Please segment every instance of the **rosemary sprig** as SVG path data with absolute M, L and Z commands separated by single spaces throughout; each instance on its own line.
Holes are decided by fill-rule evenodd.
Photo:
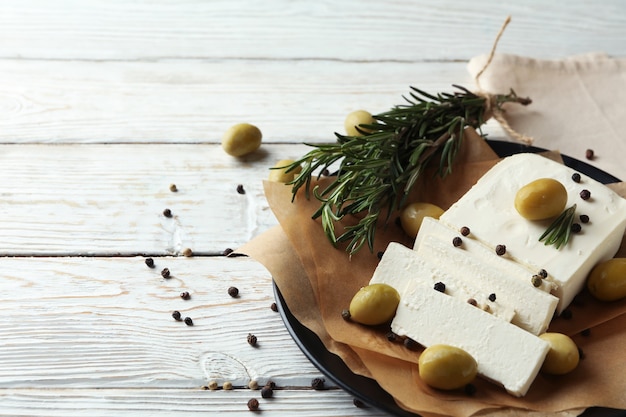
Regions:
M 336 133 L 337 143 L 327 144 L 306 144 L 315 148 L 286 168 L 288 172 L 301 166 L 303 171 L 291 182 L 294 199 L 299 189 L 304 188 L 308 199 L 312 190 L 321 205 L 312 218 L 321 218 L 322 226 L 329 240 L 335 245 L 342 242 L 348 242 L 346 250 L 353 255 L 366 243 L 372 252 L 375 233 L 381 214 L 386 212 L 385 223 L 389 220 L 391 214 L 401 208 L 414 184 L 432 160 L 438 160 L 436 171 L 442 177 L 450 173 L 456 156 L 463 140 L 464 129 L 469 126 L 478 129 L 486 120 L 488 110 L 494 106 L 500 109 L 504 103 L 513 102 L 525 105 L 530 103 L 530 99 L 518 97 L 512 89 L 509 94 L 496 95 L 489 97 L 479 96 L 460 86 L 453 86 L 458 90 L 453 93 L 440 93 L 433 95 L 412 87 L 409 98 L 404 97 L 408 104 L 397 106 L 386 112 L 374 116 L 375 124 L 361 125 L 363 136 L 347 136 Z M 323 189 L 317 185 L 313 186 L 312 178 L 337 163 L 339 167 L 333 181 Z M 357 224 L 347 227 L 339 237 L 335 233 L 335 225 L 346 216 L 356 214 L 363 215 Z
M 565 210 L 555 219 L 541 236 L 540 235 L 539 241 L 545 241 L 544 245 L 555 245 L 556 250 L 567 244 L 571 235 L 572 226 L 575 217 L 576 203 L 574 205 Z

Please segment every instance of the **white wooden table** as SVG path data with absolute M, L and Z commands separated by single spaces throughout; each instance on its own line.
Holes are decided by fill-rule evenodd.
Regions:
M 465 64 L 470 57 L 488 52 L 503 19 L 510 14 L 514 18 L 499 46 L 499 51 L 548 59 L 595 51 L 626 57 L 626 5 L 618 0 L 593 3 L 582 0 L 500 2 L 476 1 L 348 1 L 122 0 L 3 0 L 0 4 L 0 390 L 0 416 L 128 416 L 249 415 L 246 402 L 257 397 L 266 416 L 382 416 L 378 409 L 354 407 L 352 397 L 327 381 L 327 391 L 312 390 L 311 379 L 324 376 L 304 357 L 270 306 L 274 302 L 270 274 L 251 259 L 221 257 L 224 249 L 237 247 L 276 224 L 262 194 L 261 181 L 276 160 L 300 156 L 306 149 L 302 141 L 332 141 L 348 111 L 363 108 L 379 113 L 398 103 L 411 84 L 432 92 L 449 90 L 452 83 L 473 85 Z M 239 121 L 257 124 L 264 133 L 263 151 L 240 160 L 227 156 L 218 145 L 223 131 Z M 278 387 L 271 401 L 246 388 L 250 380 L 274 381 Z M 235 389 L 202 390 L 211 381 L 232 383 Z M 171 318 L 174 309 L 194 320 L 193 328 Z M 485 130 L 496 138 L 505 138 L 499 126 L 490 122 Z M 245 341 L 249 332 L 259 337 L 257 349 Z M 241 296 L 232 299 L 226 292 L 231 285 L 239 288 Z M 169 267 L 172 277 L 164 280 L 159 271 Z M 154 258 L 155 269 L 143 264 L 147 256 Z M 194 257 L 180 256 L 185 248 L 192 248 Z M 170 219 L 162 214 L 167 207 L 174 213 Z M 189 301 L 178 295 L 189 290 Z M 235 192 L 240 183 L 246 194 Z

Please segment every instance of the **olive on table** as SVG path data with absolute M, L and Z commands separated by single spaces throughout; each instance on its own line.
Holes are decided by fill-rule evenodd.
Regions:
M 401 225 L 406 234 L 410 237 L 415 238 L 417 235 L 423 221 L 424 217 L 431 217 L 437 219 L 444 213 L 443 209 L 431 203 L 419 202 L 408 204 L 401 212 L 400 217 Z
M 291 182 L 302 170 L 301 165 L 287 172 L 288 168 L 286 168 L 296 161 L 288 159 L 284 159 L 279 161 L 270 169 L 269 176 L 269 180 L 274 182 L 287 183 Z
M 551 218 L 559 215 L 564 209 L 567 202 L 567 191 L 561 182 L 550 178 L 540 178 L 525 185 L 516 193 L 514 204 L 516 209 L 521 216 L 529 220 L 542 220 Z
M 545 359 L 541 369 L 544 373 L 555 375 L 561 375 L 566 374 L 574 370 L 577 366 L 580 359 L 578 347 L 570 337 L 561 333 L 547 332 L 538 336 L 550 344 L 550 349 Z
M 477 374 L 477 362 L 471 355 L 464 350 L 460 348 L 448 345 L 438 344 L 426 348 L 421 354 L 418 361 L 418 368 L 421 379 L 428 385 L 434 388 L 446 390 L 451 390 L 461 388 L 465 386 L 473 380 Z
M 384 323 L 392 319 L 395 313 L 400 300 L 400 296 L 397 290 L 387 284 L 375 283 L 361 288 L 353 297 L 350 303 L 349 310 L 351 320 L 358 323 L 368 325 L 376 325 Z
M 626 297 L 626 258 L 614 258 L 598 263 L 592 270 L 587 279 L 587 287 L 591 294 L 597 299 L 603 301 L 615 301 L 620 299 Z
M 373 118 L 372 114 L 364 110 L 359 110 L 351 112 L 347 115 L 344 124 L 345 131 L 348 136 L 360 136 L 364 135 L 357 129 L 357 126 L 364 125 L 370 125 L 375 123 L 375 119 Z M 362 127 L 358 127 L 362 131 L 369 132 L 369 130 Z
M 222 135 L 221 145 L 225 152 L 232 156 L 239 157 L 249 154 L 255 151 L 260 147 L 262 139 L 262 134 L 259 128 L 251 124 L 245 123 L 241 123 L 232 126 Z

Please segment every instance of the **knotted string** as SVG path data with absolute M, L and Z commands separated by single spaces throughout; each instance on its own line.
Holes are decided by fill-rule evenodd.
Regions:
M 503 115 L 504 111 L 497 105 L 496 96 L 485 91 L 481 88 L 480 81 L 481 76 L 491 63 L 493 58 L 499 41 L 511 19 L 508 15 L 497 35 L 487 60 L 481 70 L 475 75 L 475 82 L 478 89 L 476 93 L 478 95 L 485 98 L 486 104 L 485 114 L 491 113 L 492 116 L 511 137 L 528 145 L 532 144 L 534 138 L 521 134 L 513 129 Z

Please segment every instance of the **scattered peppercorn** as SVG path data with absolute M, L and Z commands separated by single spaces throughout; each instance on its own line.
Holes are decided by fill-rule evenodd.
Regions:
M 469 227 L 465 226 L 463 226 L 462 228 L 461 226 L 460 232 L 462 235 L 463 236 L 468 236 L 470 234 L 470 230 Z
M 258 382 L 255 380 L 251 380 L 250 382 L 249 380 L 248 387 L 249 389 L 254 390 L 258 389 Z
M 181 313 L 179 311 L 175 311 L 172 313 L 172 317 L 177 321 L 181 321 Z
M 473 298 L 471 298 L 467 300 L 467 303 L 473 306 L 477 306 L 477 301 Z
M 250 333 L 249 333 L 247 337 L 247 340 L 248 344 L 254 347 L 257 346 L 257 342 L 258 340 L 256 336 Z
M 177 192 L 178 190 L 176 185 L 174 184 L 170 184 L 169 189 L 172 192 Z
M 154 262 L 153 258 L 146 258 L 145 260 L 145 264 L 150 268 L 154 268 L 155 265 Z
M 452 241 L 453 245 L 453 246 L 458 247 L 462 245 L 462 239 L 460 237 L 456 236 L 457 237 L 454 237 Z
M 330 175 L 330 171 L 328 169 L 324 169 L 323 171 L 322 169 L 321 175 L 324 176 L 328 176 Z
M 585 153 L 585 155 L 586 159 L 591 160 L 594 158 L 594 151 L 591 149 L 587 149 Z
M 561 317 L 564 319 L 568 320 L 572 319 L 573 313 L 572 315 L 572 311 L 568 309 L 564 309 L 560 316 Z
M 470 383 L 466 385 L 465 384 L 464 391 L 467 395 L 472 396 L 475 394 L 477 389 L 476 390 L 476 386 Z
M 579 195 L 580 195 L 581 199 L 586 200 L 588 200 L 591 196 L 591 194 L 589 190 L 585 189 L 581 191 Z
M 246 193 L 243 185 L 242 184 L 238 184 L 236 189 L 237 193 L 242 194 L 242 195 Z
M 170 209 L 168 208 L 167 208 L 163 211 L 163 215 L 168 218 L 171 218 L 172 217 L 172 213 Z
M 185 291 L 180 293 L 180 297 L 184 300 L 189 300 L 190 298 L 190 293 L 187 291 Z
M 397 334 L 392 331 L 391 331 L 386 334 L 386 336 L 387 340 L 391 342 L 395 342 L 396 341 L 398 337 Z
M 274 301 L 270 306 L 271 310 L 275 312 L 278 312 L 278 308 L 276 303 Z
M 405 338 L 403 342 L 404 346 L 408 349 L 410 350 L 414 350 L 418 348 L 419 344 L 414 340 L 410 338 Z
M 211 390 L 216 390 L 218 387 L 218 383 L 215 381 L 213 380 L 208 383 L 208 388 Z
M 191 257 L 193 254 L 193 253 L 192 249 L 189 248 L 185 248 L 182 252 L 183 256 L 187 257 Z
M 445 289 L 446 287 L 444 283 L 442 282 L 438 282 L 434 284 L 434 288 L 435 290 L 440 292 L 445 293 Z
M 571 178 L 574 182 L 579 183 L 581 180 L 581 175 L 578 173 L 574 173 Z
M 379 260 L 381 260 L 384 254 L 384 251 L 379 251 L 377 254 L 378 261 Z
M 349 310 L 347 309 L 343 309 L 341 313 L 342 318 L 345 320 L 349 320 L 351 318 L 351 314 Z
M 161 272 L 161 276 L 166 279 L 170 278 L 171 277 L 171 273 L 169 269 L 168 268 L 164 268 Z
M 488 298 L 491 302 L 495 302 L 496 300 L 496 295 L 495 293 L 491 293 L 488 297 Z
M 501 245 L 497 245 L 495 250 L 497 255 L 500 256 L 504 255 L 506 252 L 506 247 L 507 246 L 499 244 Z
M 223 252 L 223 255 L 226 256 L 230 255 L 233 251 L 234 250 L 230 248 L 226 248 Z
M 226 390 L 232 390 L 233 386 L 231 382 L 229 381 L 225 381 L 222 386 L 223 389 Z
M 232 286 L 228 288 L 228 293 L 231 297 L 235 298 L 238 297 L 239 293 L 239 291 L 237 287 Z
M 315 390 L 321 390 L 325 389 L 325 379 L 323 378 L 314 378 L 311 382 L 311 387 Z
M 534 287 L 539 287 L 542 285 L 543 281 L 542 277 L 539 275 L 533 275 L 531 279 L 531 281 Z
M 353 401 L 354 406 L 358 408 L 367 408 L 367 405 L 362 401 L 356 398 L 354 398 Z
M 538 275 L 543 278 L 547 278 L 548 274 L 546 270 L 545 269 L 541 269 L 540 271 L 539 269 Z
M 193 320 L 189 317 L 185 317 L 184 321 L 187 326 L 193 326 Z
M 258 400 L 253 398 L 248 401 L 247 406 L 250 411 L 257 411 L 259 408 L 259 404 Z
M 276 389 L 276 385 L 274 381 L 268 380 L 265 385 L 265 386 L 269 387 L 273 389 Z
M 582 229 L 582 226 L 578 223 L 573 223 L 571 226 L 571 232 L 576 233 L 580 233 Z
M 264 386 L 261 390 L 261 394 L 262 398 L 272 398 L 273 396 L 273 389 L 269 386 Z
M 581 222 L 584 224 L 588 223 L 590 219 L 588 215 L 582 214 L 579 217 Z

